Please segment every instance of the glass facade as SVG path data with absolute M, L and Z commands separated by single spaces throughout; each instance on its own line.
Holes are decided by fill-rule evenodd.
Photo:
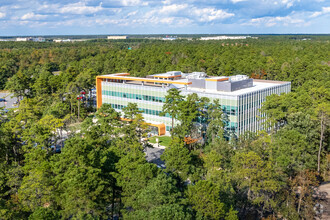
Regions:
M 171 118 L 169 114 L 165 114 L 164 116 L 160 116 L 162 109 L 163 104 L 165 101 L 165 97 L 167 93 L 167 88 L 136 85 L 103 81 L 102 84 L 102 103 L 107 103 L 111 104 L 113 108 L 120 112 L 125 107 L 130 103 L 136 103 L 138 107 L 142 112 L 144 119 L 148 122 L 156 124 L 162 123 L 168 126 L 171 126 Z M 175 124 L 179 123 L 176 120 Z
M 254 132 L 263 129 L 263 124 L 265 121 L 265 115 L 260 113 L 260 109 L 267 96 L 274 94 L 278 94 L 279 95 L 283 93 L 287 93 L 291 91 L 291 84 L 289 83 L 278 84 L 278 85 L 267 88 L 238 96 L 238 104 L 239 112 L 237 120 L 238 126 L 237 135 L 243 134 L 246 131 L 250 131 Z
M 200 97 L 205 97 L 209 98 L 211 102 L 218 99 L 228 120 L 226 122 L 226 129 L 237 135 L 243 134 L 246 131 L 257 131 L 262 129 L 263 117 L 265 116 L 260 114 L 259 110 L 266 97 L 272 94 L 276 94 L 287 93 L 291 91 L 291 83 L 279 83 L 259 90 L 243 93 L 245 94 L 228 94 L 196 91 L 184 89 L 180 89 L 182 95 L 186 96 L 189 94 L 196 93 Z M 153 86 L 148 86 L 115 82 L 111 82 L 105 79 L 101 82 L 102 94 L 102 103 L 110 103 L 115 110 L 120 111 L 130 103 L 136 103 L 142 112 L 144 118 L 147 122 L 156 124 L 163 123 L 166 127 L 166 132 L 171 130 L 172 121 L 170 115 L 160 116 L 167 92 L 170 88 L 169 87 Z M 175 125 L 180 122 L 175 121 Z

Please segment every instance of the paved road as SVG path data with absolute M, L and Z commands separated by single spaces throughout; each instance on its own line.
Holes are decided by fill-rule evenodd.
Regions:
M 5 102 L 0 102 L 0 107 L 5 107 L 6 109 L 11 108 L 15 108 L 18 106 L 14 105 L 15 100 L 16 101 L 17 101 L 16 97 L 10 97 L 13 95 L 9 93 L 0 93 L 0 98 L 5 98 L 6 100 L 6 105 Z
M 157 147 L 156 144 L 152 147 L 149 147 L 145 148 L 146 157 L 147 161 L 155 164 L 159 167 L 161 168 L 165 168 L 165 164 L 160 158 L 160 157 L 163 153 L 165 148 L 163 146 Z

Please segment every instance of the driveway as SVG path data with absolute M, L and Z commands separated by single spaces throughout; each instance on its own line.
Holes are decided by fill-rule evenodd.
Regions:
M 163 153 L 165 149 L 165 147 L 161 146 L 158 147 L 156 144 L 150 144 L 154 146 L 153 147 L 149 147 L 145 148 L 146 158 L 147 161 L 155 164 L 159 167 L 161 168 L 165 168 L 165 164 L 164 161 L 161 160 L 160 157 Z
M 0 93 L 0 98 L 5 98 L 6 100 L 6 102 L 0 102 L 0 107 L 5 107 L 6 109 L 13 108 L 17 108 L 16 104 L 15 106 L 14 103 L 16 101 L 17 101 L 16 97 L 10 97 L 14 95 L 10 93 L 2 93 L 4 92 Z

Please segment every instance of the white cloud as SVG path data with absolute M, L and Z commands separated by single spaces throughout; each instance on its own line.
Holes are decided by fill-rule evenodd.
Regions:
M 239 2 L 248 1 L 246 0 L 232 0 L 230 1 L 234 3 L 234 4 Z
M 3 25 L 20 28 L 20 25 L 25 25 L 38 27 L 38 25 L 45 25 L 44 31 L 45 33 L 51 28 L 55 28 L 60 33 L 63 31 L 62 26 L 66 27 L 67 33 L 74 30 L 77 34 L 81 29 L 87 33 L 100 30 L 116 29 L 129 32 L 135 30 L 153 30 L 161 32 L 168 30 L 188 31 L 195 32 L 216 32 L 215 26 L 227 27 L 228 32 L 250 31 L 257 30 L 262 32 L 264 27 L 271 27 L 266 31 L 293 30 L 307 32 L 312 29 L 315 33 L 318 28 L 324 32 L 329 32 L 329 26 L 327 25 L 327 20 L 330 10 L 329 0 L 157 0 L 61 0 L 57 1 L 47 0 L 0 0 L 3 4 L 0 3 L 0 28 L 4 30 Z
M 282 2 L 280 2 L 288 8 L 292 7 L 295 1 L 296 0 L 282 0 Z
M 102 4 L 101 4 L 98 6 L 86 6 L 86 4 L 82 2 L 77 2 L 79 3 L 74 3 L 65 5 L 61 8 L 59 8 L 59 12 L 65 14 L 92 14 L 103 10 Z
M 172 0 L 163 0 L 162 3 L 166 5 L 172 4 Z
M 144 17 L 147 18 L 151 18 L 156 17 L 160 19 L 155 19 L 159 22 L 163 20 L 162 19 L 167 22 L 163 22 L 167 24 L 171 22 L 168 22 L 173 20 L 171 17 L 181 18 L 183 19 L 187 19 L 187 21 L 191 21 L 194 20 L 198 22 L 210 22 L 218 20 L 226 19 L 227 18 L 232 17 L 236 14 L 226 12 L 226 11 L 212 7 L 208 7 L 200 8 L 186 4 L 173 4 L 169 5 L 164 5 L 160 8 L 159 9 L 155 9 L 146 13 Z
M 234 16 L 234 15 L 235 14 L 226 12 L 220 9 L 219 10 L 214 8 L 204 8 L 202 9 L 194 8 L 192 12 L 193 14 L 197 16 L 199 21 L 203 22 L 207 22 L 224 19 Z
M 136 15 L 138 12 L 139 11 L 131 11 L 133 12 L 129 12 L 127 15 L 127 17 Z
M 148 2 L 139 0 L 121 0 L 121 5 L 124 6 L 139 6 L 137 5 L 147 6 L 148 4 Z
M 315 12 L 310 16 L 311 18 L 320 16 L 321 15 L 325 14 L 330 13 L 330 7 L 322 7 L 322 11 Z
M 22 20 L 39 20 L 47 18 L 47 15 L 34 14 L 33 12 L 30 12 L 26 14 L 21 17 Z
M 171 5 L 166 5 L 161 8 L 158 12 L 158 13 L 163 14 L 174 14 L 180 12 L 180 11 L 185 9 L 189 6 L 186 4 L 177 5 L 179 4 L 173 4 Z
M 304 26 L 309 25 L 309 23 L 302 19 L 298 18 L 294 18 L 291 16 L 285 16 L 283 17 L 278 16 L 274 17 L 266 17 L 251 19 L 249 22 L 242 24 L 245 25 L 259 26 L 262 25 L 268 27 L 270 27 L 278 25 L 289 26 L 287 25 Z

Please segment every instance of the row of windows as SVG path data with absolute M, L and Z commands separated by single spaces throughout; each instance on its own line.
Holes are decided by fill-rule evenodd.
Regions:
M 162 103 L 165 102 L 165 98 L 164 97 L 160 97 L 145 95 L 143 95 L 128 93 L 117 92 L 104 90 L 102 91 L 102 95 L 105 95 L 118 97 L 131 99 L 158 102 Z M 237 115 L 237 107 L 223 106 L 223 112 L 227 114 L 228 115 Z
M 223 113 L 227 114 L 228 115 L 237 115 L 237 107 L 236 109 L 230 108 L 232 109 L 224 107 L 223 108 Z
M 161 112 L 162 111 L 148 109 L 140 108 L 139 109 L 141 112 L 142 110 L 142 113 L 146 114 L 159 116 Z M 112 108 L 116 109 L 120 109 L 121 110 L 127 106 L 116 104 L 111 104 Z M 167 113 L 166 112 L 165 117 L 167 117 L 171 118 L 169 114 Z
M 147 114 L 159 116 L 159 115 L 161 111 L 147 109 L 141 108 L 138 109 L 143 112 L 145 114 Z M 225 125 L 226 129 L 235 130 L 237 129 L 237 123 L 233 122 L 226 122 Z M 119 109 L 121 110 L 127 106 L 116 104 L 111 104 L 111 106 L 115 109 Z M 171 130 L 171 126 L 166 126 L 166 131 L 170 131 Z M 165 116 L 170 118 L 170 116 L 167 112 Z
M 131 99 L 158 102 L 162 103 L 165 102 L 165 98 L 163 97 L 158 97 L 146 95 L 133 94 L 129 93 L 116 92 L 112 91 L 103 90 L 101 95 L 105 95 L 118 97 Z M 228 115 L 237 115 L 237 107 L 223 106 L 223 112 L 227 114 Z M 148 114 L 150 113 L 145 113 Z
M 102 95 L 105 95 L 118 97 L 132 99 L 138 100 L 142 100 L 156 102 L 161 102 L 159 103 L 165 102 L 165 98 L 163 97 L 159 97 L 147 95 L 143 95 L 128 93 L 118 92 L 112 91 L 102 90 Z
M 235 122 L 225 121 L 225 127 L 232 127 L 237 128 L 237 125 L 239 125 Z

